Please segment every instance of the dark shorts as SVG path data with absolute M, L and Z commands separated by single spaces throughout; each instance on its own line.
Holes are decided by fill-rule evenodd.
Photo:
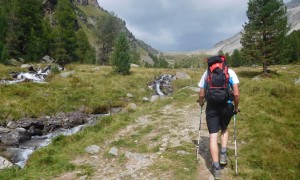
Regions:
M 227 103 L 225 104 L 218 105 L 212 104 L 207 104 L 206 110 L 206 114 L 207 126 L 210 134 L 213 133 L 217 133 L 220 129 L 225 130 L 230 122 L 231 119 L 234 114 L 234 107 L 232 103 Z

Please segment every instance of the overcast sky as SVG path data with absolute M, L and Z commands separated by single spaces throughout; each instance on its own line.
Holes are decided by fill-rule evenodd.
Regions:
M 164 52 L 175 51 L 192 51 L 200 49 L 208 49 L 213 48 L 214 45 L 220 41 L 231 37 L 240 31 L 247 20 L 246 14 L 247 8 L 247 0 L 98 0 L 99 5 L 109 12 L 114 12 L 117 16 L 125 21 L 128 29 L 133 33 L 135 37 L 150 45 L 154 48 Z M 292 0 L 284 0 L 285 3 Z

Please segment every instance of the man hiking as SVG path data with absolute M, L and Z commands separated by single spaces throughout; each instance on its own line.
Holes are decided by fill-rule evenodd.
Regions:
M 228 68 L 226 64 L 226 60 L 225 56 L 220 55 L 207 58 L 208 65 L 208 69 L 204 72 L 198 85 L 200 87 L 199 98 L 199 104 L 202 108 L 206 100 L 207 103 L 206 110 L 206 117 L 207 125 L 209 133 L 210 141 L 210 151 L 212 159 L 212 172 L 215 179 L 220 179 L 220 165 L 227 165 L 227 154 L 228 132 L 227 128 L 232 116 L 238 113 L 239 97 L 239 90 L 238 85 L 239 81 L 237 75 L 233 70 Z M 218 133 L 221 129 L 221 148 L 220 157 L 219 159 L 218 137 Z

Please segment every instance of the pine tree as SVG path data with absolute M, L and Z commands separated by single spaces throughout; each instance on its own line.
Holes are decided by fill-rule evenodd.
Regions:
M 19 51 L 21 52 L 21 55 L 26 57 L 31 61 L 35 61 L 43 55 L 44 51 L 42 43 L 46 43 L 41 40 L 41 36 L 43 32 L 42 25 L 42 2 L 39 0 L 34 0 L 26 1 L 18 0 L 19 13 L 18 13 L 20 28 L 21 26 L 21 33 L 19 37 L 20 43 L 20 47 Z
M 89 43 L 87 38 L 86 35 L 82 29 L 81 29 L 76 32 L 77 45 L 77 49 L 76 47 L 75 53 L 80 63 L 95 63 L 95 53 L 92 49 L 92 48 Z
M 77 60 L 75 53 L 77 43 L 76 42 L 76 36 L 75 34 L 76 30 L 75 28 L 77 24 L 76 23 L 76 16 L 69 0 L 59 0 L 55 11 L 56 13 L 56 18 L 58 22 L 57 26 L 55 27 L 53 31 L 53 35 L 52 54 L 58 63 L 64 66 L 66 64 Z
M 231 66 L 234 67 L 238 67 L 242 65 L 242 60 L 241 55 L 239 51 L 240 50 L 235 49 L 231 57 L 231 62 L 232 62 Z
M 7 59 L 5 59 L 6 57 L 6 53 L 5 40 L 4 36 L 5 37 L 7 25 L 5 24 L 7 23 L 6 20 L 6 11 L 5 7 L 6 3 L 5 1 L 0 1 L 0 62 L 2 62 L 2 63 Z
M 232 63 L 231 58 L 228 52 L 226 54 L 225 52 L 225 56 L 227 63 L 227 65 L 232 66 Z
M 263 70 L 264 74 L 267 74 L 267 66 L 273 63 L 279 63 L 281 58 L 283 58 L 284 43 L 289 27 L 287 21 L 286 12 L 286 8 L 282 0 L 249 0 L 248 5 L 247 15 L 249 22 L 244 24 L 244 32 L 242 35 L 241 43 L 243 46 L 242 52 L 244 56 L 244 58 L 252 62 L 260 61 L 263 65 Z
M 130 48 L 128 43 L 126 35 L 124 33 L 120 33 L 116 41 L 115 49 L 114 50 L 111 60 L 111 62 L 116 72 L 124 75 L 129 74 L 130 70 L 131 60 L 130 52 Z
M 290 43 L 292 50 L 292 54 L 291 52 L 292 58 L 292 62 L 295 61 L 300 60 L 300 30 L 296 31 L 294 31 L 289 35 Z
M 119 35 L 120 26 L 119 22 L 117 18 L 114 14 L 106 14 L 101 17 L 98 21 L 96 25 L 97 41 L 99 45 L 100 49 L 99 58 L 98 56 L 99 61 L 98 63 L 103 65 L 104 64 L 108 64 L 109 58 L 109 56 L 113 49 L 115 40 L 116 40 L 118 33 Z
M 5 17 L 6 19 L 6 30 L 5 37 L 4 42 L 5 40 L 6 51 L 8 55 L 9 53 L 9 57 L 13 57 L 15 58 L 19 56 L 20 54 L 20 46 L 21 48 L 20 42 L 21 44 L 20 36 L 22 36 L 22 29 L 21 27 L 19 14 L 20 10 L 19 1 L 17 0 L 13 0 L 11 1 L 6 1 L 4 9 L 5 9 L 6 13 Z

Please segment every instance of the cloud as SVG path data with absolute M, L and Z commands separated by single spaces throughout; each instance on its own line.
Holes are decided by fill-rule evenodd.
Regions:
M 163 51 L 191 51 L 199 49 L 208 49 L 213 47 L 218 42 L 234 35 L 242 30 L 242 26 L 247 20 L 246 14 L 247 8 L 247 1 L 243 0 L 189 0 L 187 1 L 181 0 L 100 0 L 98 2 L 100 6 L 109 11 L 114 12 L 117 16 L 126 21 L 127 27 L 137 38 L 157 49 Z
M 158 43 L 164 46 L 168 46 L 176 44 L 176 40 L 173 38 L 175 37 L 172 33 L 172 31 L 170 31 L 167 29 L 160 29 L 157 31 L 146 31 L 143 29 L 139 29 L 141 28 L 129 25 L 128 26 L 128 27 L 135 36 L 139 37 L 143 37 L 145 39 L 140 39 L 146 42 L 150 42 L 153 41 Z

